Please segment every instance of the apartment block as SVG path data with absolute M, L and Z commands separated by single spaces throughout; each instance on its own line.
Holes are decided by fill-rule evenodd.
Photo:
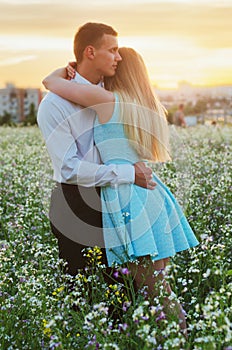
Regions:
M 7 83 L 5 88 L 0 89 L 0 116 L 4 116 L 4 113 L 9 113 L 11 116 L 11 120 L 16 123 L 23 122 L 30 113 L 31 105 L 33 105 L 36 112 L 40 102 L 42 98 L 42 93 L 40 89 L 36 88 L 18 88 L 13 84 Z

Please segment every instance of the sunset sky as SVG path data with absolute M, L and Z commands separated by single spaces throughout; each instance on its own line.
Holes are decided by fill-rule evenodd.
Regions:
M 113 26 L 119 33 L 119 46 L 132 46 L 143 55 L 152 82 L 159 87 L 164 88 L 176 87 L 179 81 L 185 80 L 195 85 L 213 85 L 232 84 L 232 0 L 112 0 L 0 0 L 0 88 L 4 87 L 6 82 L 13 82 L 19 87 L 42 87 L 41 81 L 51 70 L 64 65 L 69 61 L 74 59 L 72 50 L 73 44 L 73 37 L 79 26 L 88 21 L 102 22 Z

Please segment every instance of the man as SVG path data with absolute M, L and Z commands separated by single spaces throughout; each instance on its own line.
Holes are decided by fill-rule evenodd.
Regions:
M 59 256 L 68 262 L 66 272 L 72 275 L 77 274 L 77 269 L 84 268 L 87 263 L 82 251 L 87 246 L 97 246 L 104 247 L 102 228 L 101 205 L 99 194 L 100 186 L 110 185 L 115 186 L 125 183 L 135 183 L 139 186 L 153 189 L 155 185 L 151 180 L 153 171 L 140 162 L 133 166 L 128 164 L 114 165 L 106 165 L 100 164 L 99 154 L 94 145 L 93 134 L 93 125 L 96 113 L 90 109 L 85 109 L 62 98 L 52 93 L 48 93 L 39 106 L 38 117 L 38 124 L 45 139 L 48 152 L 51 158 L 54 171 L 55 188 L 52 193 L 50 211 L 49 215 L 52 231 L 58 239 L 59 251 Z M 75 82 L 86 84 L 101 84 L 103 76 L 112 76 L 116 73 L 117 64 L 121 59 L 118 50 L 117 33 L 112 27 L 99 23 L 87 23 L 78 30 L 74 40 L 74 52 L 77 64 Z M 103 262 L 107 265 L 105 250 L 103 247 Z

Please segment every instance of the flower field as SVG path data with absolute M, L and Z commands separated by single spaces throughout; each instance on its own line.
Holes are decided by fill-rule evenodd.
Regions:
M 47 216 L 53 183 L 51 179 L 52 171 L 42 138 L 37 127 L 19 128 L 0 127 L 1 151 L 0 159 L 1 203 L 0 256 L 0 350 L 22 350 L 59 349 L 68 350 L 99 349 L 142 350 L 151 349 L 158 350 L 165 349 L 232 350 L 231 307 L 232 281 L 232 264 L 231 183 L 232 166 L 231 161 L 231 141 L 232 131 L 230 127 L 197 126 L 192 128 L 178 130 L 171 127 L 173 158 L 173 162 L 157 166 L 155 170 L 178 198 L 193 229 L 200 243 L 196 248 L 176 255 L 171 260 L 166 278 L 171 285 L 174 292 L 171 297 L 181 302 L 187 314 L 188 336 L 187 340 L 181 333 L 175 314 L 171 317 L 166 315 L 162 306 L 165 293 L 161 285 L 159 295 L 152 300 L 146 299 L 146 287 L 135 294 L 130 273 L 127 268 L 115 269 L 114 283 L 107 285 L 103 277 L 104 268 L 101 264 L 101 251 L 96 247 L 85 251 L 89 259 L 89 267 L 74 278 L 61 273 L 56 240 L 50 231 L 49 221 Z M 120 282 L 119 276 L 124 280 L 124 287 Z

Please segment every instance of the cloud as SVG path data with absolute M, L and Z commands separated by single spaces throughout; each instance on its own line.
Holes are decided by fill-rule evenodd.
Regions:
M 126 4 L 155 4 L 166 3 L 171 4 L 169 3 L 176 4 L 180 3 L 185 4 L 193 4 L 201 3 L 210 4 L 216 6 L 232 6 L 231 1 L 232 0 L 117 0 L 117 4 L 121 3 Z M 33 4 L 44 4 L 49 3 L 55 5 L 60 3 L 64 3 L 64 0 L 0 0 L 0 3 L 11 4 L 19 4 L 17 5 L 24 4 L 30 5 Z M 109 1 L 107 0 L 88 0 L 87 3 L 93 5 L 97 6 L 102 5 L 109 5 Z M 69 2 L 65 5 L 71 4 L 75 4 L 77 0 L 69 0 Z M 111 4 L 112 6 L 112 1 Z
M 120 35 L 139 35 L 143 36 L 154 35 L 169 35 L 179 37 L 185 37 L 196 41 L 199 45 L 212 48 L 231 47 L 232 27 L 231 21 L 232 15 L 232 2 L 228 0 L 197 1 L 185 0 L 181 1 L 167 0 L 169 1 L 146 0 L 143 2 L 140 0 L 133 1 L 132 7 L 132 0 L 123 1 L 121 0 L 115 1 L 96 0 L 98 1 L 88 0 L 82 2 L 71 0 L 69 2 L 59 1 L 43 1 L 31 3 L 30 1 L 11 4 L 5 3 L 0 4 L 0 32 L 13 35 L 16 33 L 33 36 L 38 36 L 68 38 L 72 37 L 79 26 L 88 21 L 96 21 L 110 24 L 117 29 Z
M 52 1 L 50 0 L 0 0 L 0 4 L 3 3 L 1 4 L 16 5 L 22 5 L 26 4 L 28 5 L 35 4 L 52 3 Z
M 0 46 L 1 52 L 8 51 L 18 52 L 21 51 L 50 51 L 52 50 L 57 51 L 61 51 L 68 50 L 72 49 L 73 39 L 52 37 L 35 36 L 15 35 L 16 36 L 10 35 L 0 35 Z
M 28 55 L 26 56 L 13 57 L 7 58 L 5 59 L 0 61 L 0 66 L 6 66 L 20 64 L 21 62 L 35 60 L 36 58 L 36 56 L 34 55 Z
M 135 47 L 144 57 L 153 81 L 164 85 L 168 82 L 176 82 L 184 79 L 197 82 L 207 73 L 205 80 L 215 76 L 215 69 L 222 82 L 223 76 L 231 77 L 232 47 L 232 0 L 118 0 L 88 0 L 82 1 L 70 0 L 66 2 L 62 0 L 0 0 L 0 37 L 1 63 L 0 77 L 2 81 L 9 79 L 14 80 L 19 83 L 29 84 L 32 78 L 35 85 L 51 70 L 56 66 L 63 65 L 73 56 L 72 50 L 74 34 L 79 26 L 88 21 L 103 22 L 111 25 L 120 33 L 119 40 L 120 45 Z M 11 69 L 5 69 L 5 65 L 11 65 Z M 223 71 L 226 66 L 227 72 Z

